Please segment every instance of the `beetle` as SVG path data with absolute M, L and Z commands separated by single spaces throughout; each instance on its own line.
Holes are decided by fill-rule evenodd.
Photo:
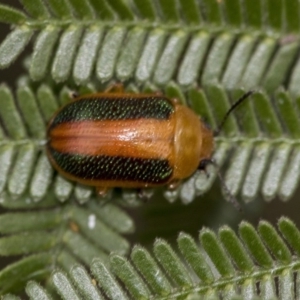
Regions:
M 47 153 L 51 163 L 57 171 L 67 178 L 83 184 L 97 187 L 100 194 L 113 187 L 134 188 L 138 189 L 166 185 L 173 189 L 179 182 L 193 174 L 198 169 L 205 170 L 206 165 L 212 162 L 211 158 L 214 147 L 214 132 L 188 107 L 179 103 L 176 99 L 171 99 L 159 93 L 151 94 L 141 94 L 125 93 L 122 85 L 118 84 L 111 87 L 102 93 L 97 93 L 80 96 L 75 96 L 72 102 L 68 103 L 56 112 L 50 121 L 47 130 Z M 221 126 L 222 126 L 229 114 L 239 103 L 235 103 L 225 116 Z M 250 93 L 243 96 L 238 102 L 242 102 Z

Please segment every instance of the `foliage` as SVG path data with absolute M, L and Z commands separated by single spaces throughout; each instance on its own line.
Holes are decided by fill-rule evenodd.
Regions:
M 55 271 L 51 276 L 51 288 L 44 288 L 35 281 L 27 282 L 26 292 L 30 299 L 53 299 L 57 293 L 64 299 L 104 299 L 104 295 L 109 299 L 220 299 L 252 299 L 258 295 L 263 299 L 275 299 L 278 295 L 279 299 L 293 299 L 298 297 L 299 283 L 295 276 L 299 277 L 300 232 L 288 218 L 281 218 L 278 223 L 278 227 L 286 242 L 268 222 L 264 221 L 260 222 L 257 230 L 247 222 L 242 222 L 239 227 L 239 238 L 227 225 L 220 228 L 218 236 L 209 229 L 205 228 L 200 231 L 199 237 L 201 244 L 200 248 L 191 236 L 183 232 L 179 234 L 177 241 L 180 254 L 164 240 L 158 238 L 153 245 L 153 255 L 143 247 L 137 245 L 131 250 L 130 261 L 118 254 L 111 254 L 109 266 L 98 258 L 91 263 L 90 275 L 82 265 L 74 265 L 68 274 L 60 270 Z
M 279 90 L 275 97 L 275 105 L 266 93 L 258 91 L 252 96 L 252 100 L 244 104 L 235 116 L 230 117 L 225 126 L 222 135 L 216 139 L 217 148 L 214 157 L 220 168 L 226 159 L 230 159 L 230 164 L 225 173 L 225 182 L 234 195 L 240 193 L 246 201 L 252 201 L 260 191 L 266 200 L 273 199 L 277 194 L 285 201 L 292 196 L 298 184 L 300 173 L 299 163 L 300 157 L 300 149 L 298 144 L 300 123 L 298 114 L 294 107 L 300 105 L 285 90 Z M 93 194 L 93 189 L 73 184 L 57 174 L 53 175 L 53 171 L 44 151 L 46 127 L 46 123 L 61 104 L 68 102 L 68 91 L 66 87 L 62 88 L 59 97 L 53 92 L 51 86 L 43 84 L 34 90 L 27 84 L 21 83 L 17 89 L 15 99 L 10 89 L 5 85 L 0 86 L 0 115 L 3 121 L 2 126 L 3 137 L 0 149 L 0 159 L 2 167 L 0 182 L 0 190 L 3 199 L 8 194 L 15 198 L 19 198 L 27 194 L 36 201 L 42 200 L 49 190 L 53 190 L 56 197 L 63 202 L 70 198 L 73 190 L 76 197 L 80 203 L 86 202 Z M 192 108 L 211 124 L 217 124 L 217 120 L 228 110 L 233 97 L 229 97 L 220 85 L 210 85 L 206 89 L 190 88 L 185 95 L 176 83 L 172 82 L 165 88 L 165 94 L 179 98 L 186 103 L 190 103 Z M 166 198 L 180 197 L 184 203 L 189 203 L 194 199 L 195 195 L 202 194 L 210 188 L 216 177 L 216 169 L 211 169 L 209 180 L 204 173 L 197 173 L 184 183 L 177 191 L 170 193 L 166 191 Z M 245 116 L 243 122 L 239 122 L 241 116 Z M 241 90 L 234 95 L 241 95 Z M 96 90 L 89 87 L 89 91 Z M 218 110 L 217 114 L 212 114 Z
M 145 92 L 161 90 L 168 96 L 178 98 L 193 109 L 215 129 L 233 102 L 246 91 L 253 89 L 257 92 L 227 122 L 222 133 L 216 140 L 215 160 L 225 174 L 225 183 L 234 195 L 239 195 L 246 201 L 252 201 L 261 194 L 268 201 L 278 196 L 283 200 L 289 200 L 298 186 L 300 171 L 299 125 L 300 89 L 300 63 L 298 57 L 300 20 L 298 0 L 283 1 L 277 0 L 155 0 L 22 0 L 23 11 L 0 4 L 0 21 L 11 25 L 11 30 L 0 46 L 0 68 L 7 68 L 33 43 L 26 65 L 28 75 L 19 79 L 16 92 L 3 83 L 0 87 L 0 204 L 8 211 L 0 216 L 0 256 L 23 256 L 0 272 L 0 293 L 19 291 L 26 284 L 26 294 L 33 299 L 50 299 L 58 294 L 64 299 L 101 299 L 103 294 L 112 299 L 141 298 L 166 299 L 172 297 L 197 299 L 199 294 L 207 298 L 222 297 L 227 300 L 240 293 L 245 300 L 257 295 L 264 299 L 277 296 L 287 298 L 297 295 L 299 252 L 299 232 L 289 220 L 282 218 L 279 223 L 280 231 L 289 244 L 285 243 L 270 224 L 261 221 L 257 232 L 247 222 L 240 225 L 240 241 L 228 227 L 220 228 L 219 241 L 210 229 L 202 229 L 200 238 L 203 249 L 199 249 L 194 240 L 183 232 L 177 239 L 183 262 L 165 240 L 158 239 L 154 245 L 154 256 L 141 246 L 135 246 L 131 253 L 132 264 L 124 256 L 129 248 L 129 243 L 121 234 L 132 232 L 135 225 L 123 210 L 114 205 L 100 206 L 92 189 L 71 183 L 54 172 L 47 159 L 44 149 L 47 123 L 55 111 L 68 100 L 68 91 L 75 88 L 83 92 L 102 90 L 113 81 L 123 81 L 128 91 Z M 211 168 L 209 178 L 198 172 L 174 191 L 163 191 L 169 201 L 179 198 L 187 204 L 211 188 L 216 176 L 216 170 Z M 133 204 L 137 196 L 131 190 L 111 193 L 110 199 L 122 198 Z M 17 299 L 12 295 L 6 295 L 3 299 Z M 91 274 L 86 271 L 85 266 L 90 266 Z M 111 251 L 119 252 L 107 258 Z M 115 278 L 123 282 L 124 288 Z

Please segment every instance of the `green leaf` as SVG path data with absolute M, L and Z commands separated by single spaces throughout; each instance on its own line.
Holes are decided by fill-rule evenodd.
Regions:
M 49 26 L 42 31 L 39 35 L 36 40 L 35 46 L 31 61 L 30 70 L 30 75 L 33 80 L 40 80 L 45 77 L 48 70 L 49 63 L 51 59 L 53 49 L 58 38 L 58 33 L 59 35 L 58 29 L 52 26 Z
M 194 35 L 193 39 L 191 40 L 187 49 L 186 54 L 182 63 L 179 70 L 177 79 L 179 84 L 184 86 L 188 86 L 193 84 L 197 79 L 200 68 L 203 63 L 204 57 L 206 52 L 209 45 L 209 37 L 206 32 L 200 32 Z
M 83 19 L 91 19 L 94 17 L 93 12 L 89 5 L 87 1 L 83 0 L 69 0 L 70 5 L 78 18 Z
M 43 138 L 45 135 L 45 123 L 40 113 L 37 103 L 36 98 L 32 90 L 28 86 L 24 86 L 20 85 L 17 90 L 17 97 L 18 103 L 20 110 L 28 128 L 29 133 L 32 137 L 37 138 Z
M 82 232 L 97 245 L 104 248 L 104 250 L 109 252 L 113 251 L 117 253 L 121 253 L 122 254 L 128 250 L 129 246 L 128 242 L 123 238 L 121 237 L 108 226 L 93 214 L 90 214 L 90 211 L 86 211 L 81 209 L 76 209 L 75 207 L 74 212 L 74 219 L 76 223 L 80 226 Z M 97 232 L 97 235 L 94 233 Z
M 113 255 L 110 260 L 112 269 L 114 272 L 127 287 L 130 293 L 134 299 L 147 299 L 150 297 L 150 293 L 145 284 L 133 267 L 127 260 L 122 257 L 117 255 Z
M 176 6 L 176 1 L 174 0 L 161 0 L 160 3 L 161 10 L 162 12 L 163 18 L 167 23 L 170 22 L 177 22 L 181 19 L 179 19 L 179 14 L 178 10 Z
M 299 11 L 297 11 L 298 6 L 298 2 L 295 0 L 291 1 L 288 2 L 290 3 L 285 2 L 285 1 L 282 3 L 284 7 L 283 11 L 285 12 L 285 16 L 284 16 L 286 23 L 287 30 L 291 32 L 296 32 L 299 30 L 300 22 L 299 24 L 300 18 Z
M 262 179 L 264 175 L 265 169 L 267 168 L 272 147 L 267 143 L 262 142 L 260 143 L 256 143 L 253 150 L 252 155 L 252 159 L 250 164 L 248 167 L 248 171 L 245 178 L 242 190 L 243 197 L 246 202 L 254 199 L 258 193 Z
M 285 217 L 281 217 L 278 223 L 278 225 L 280 230 L 283 235 L 290 245 L 299 256 L 300 253 L 300 235 L 299 231 L 294 223 L 289 219 Z
M 0 293 L 2 294 L 6 293 L 10 291 L 16 291 L 21 290 L 28 280 L 36 279 L 41 280 L 50 275 L 50 270 L 46 268 L 51 264 L 51 254 L 36 254 L 38 255 L 33 255 L 23 258 L 17 262 L 9 265 L 8 267 L 4 268 L 0 271 L 0 283 L 1 281 Z M 19 276 L 15 276 L 16 273 Z
M 258 0 L 245 0 L 245 12 L 248 22 L 248 24 L 254 28 L 261 28 L 263 23 L 262 10 L 263 9 L 262 5 L 262 1 Z
M 228 55 L 232 47 L 234 41 L 234 37 L 229 33 L 226 32 L 218 36 L 217 36 L 209 52 L 204 69 L 204 72 L 202 76 L 202 80 L 204 84 L 208 84 L 212 82 L 214 83 L 218 81 L 221 77 Z
M 93 274 L 98 281 L 98 283 L 103 290 L 107 297 L 112 299 L 116 298 L 117 299 L 124 300 L 128 299 L 125 292 L 122 289 L 119 284 L 115 279 L 114 277 L 108 270 L 104 265 L 101 260 L 97 259 L 92 263 L 91 270 Z
M 37 101 L 41 111 L 44 119 L 46 120 L 50 120 L 59 107 L 58 100 L 56 96 L 48 85 L 44 84 L 46 85 L 41 85 L 37 90 Z
M 38 202 L 45 198 L 49 187 L 51 184 L 51 182 L 53 174 L 53 170 L 50 164 L 48 159 L 44 153 L 41 153 L 39 157 L 37 159 L 35 168 L 32 177 L 30 185 L 30 193 L 34 201 Z
M 43 19 L 48 17 L 49 15 L 46 7 L 43 1 L 41 0 L 21 0 L 20 2 L 22 3 L 24 7 L 30 15 L 34 18 L 39 19 Z
M 50 300 L 52 299 L 46 291 L 37 283 L 33 281 L 29 281 L 27 285 L 26 286 L 26 292 L 28 296 L 32 299 L 37 298 L 43 300 Z
M 135 5 L 136 5 L 139 12 L 144 18 L 149 20 L 154 21 L 156 17 L 156 13 L 154 3 L 150 0 L 134 0 Z
M 89 0 L 90 4 L 92 5 L 94 9 L 94 13 L 96 13 L 101 19 L 106 20 L 110 20 L 114 18 L 114 14 L 112 10 L 106 0 Z
M 97 289 L 93 284 L 92 280 L 85 269 L 81 266 L 74 266 L 71 270 L 70 274 L 72 279 L 74 283 L 78 288 L 81 296 L 85 299 L 89 300 L 98 300 L 103 299 Z
M 53 12 L 58 18 L 67 19 L 73 17 L 71 9 L 68 2 L 65 0 L 49 0 L 47 1 L 49 6 Z
M 216 198 L 218 187 L 213 184 L 220 171 L 226 185 L 236 198 L 255 203 L 246 207 L 247 212 L 258 203 L 253 201 L 260 197 L 270 201 L 278 197 L 285 202 L 291 198 L 299 185 L 300 169 L 299 127 L 300 89 L 300 62 L 298 58 L 300 19 L 299 1 L 263 0 L 200 0 L 130 0 L 21 0 L 22 10 L 0 4 L 0 21 L 11 25 L 9 35 L 0 43 L 0 67 L 6 68 L 26 51 L 25 75 L 23 70 L 16 71 L 17 90 L 0 85 L 0 203 L 4 210 L 0 218 L 0 242 L 2 254 L 17 261 L 0 270 L 0 294 L 11 292 L 25 296 L 21 291 L 26 284 L 26 294 L 33 299 L 57 298 L 57 294 L 66 299 L 97 298 L 124 299 L 137 298 L 218 299 L 251 299 L 259 296 L 268 299 L 276 297 L 290 299 L 296 298 L 299 259 L 298 230 L 290 220 L 281 218 L 278 225 L 282 236 L 267 222 L 261 222 L 257 231 L 251 224 L 243 222 L 240 226 L 239 237 L 226 225 L 221 228 L 218 236 L 209 229 L 201 230 L 201 242 L 182 232 L 177 241 L 180 252 L 163 239 L 156 239 L 153 254 L 144 246 L 134 246 L 129 260 L 125 255 L 130 247 L 128 238 L 120 235 L 134 232 L 134 224 L 125 211 L 109 203 L 104 205 L 95 196 L 94 188 L 75 184 L 58 175 L 50 164 L 45 151 L 47 124 L 57 109 L 69 101 L 69 91 L 75 89 L 82 94 L 105 90 L 111 81 L 124 83 L 126 91 L 138 93 L 145 92 L 160 92 L 189 106 L 216 130 L 226 112 L 241 95 L 251 89 L 255 91 L 252 97 L 230 116 L 221 133 L 215 140 L 214 159 L 219 166 L 208 166 L 207 173 L 197 172 L 172 191 L 160 189 L 170 202 L 179 198 L 186 205 L 210 189 Z M 201 209 L 187 220 L 181 216 L 185 209 L 180 203 L 173 220 L 169 216 L 174 205 L 165 211 L 159 206 L 154 214 L 165 220 L 151 226 L 151 208 L 145 207 L 139 217 L 143 221 L 139 228 L 153 236 L 158 228 L 168 233 L 168 225 L 189 228 L 189 223 L 196 219 L 201 224 L 225 223 L 222 218 L 216 219 L 208 210 L 210 203 L 202 200 Z M 107 196 L 104 203 L 111 199 L 128 206 L 134 206 L 139 202 L 136 190 L 113 190 Z M 218 207 L 223 216 L 231 213 L 226 205 Z M 209 221 L 197 216 L 200 211 L 209 216 Z M 146 238 L 139 231 L 134 240 Z M 17 299 L 15 295 L 6 295 L 4 299 Z M 114 269 L 109 262 L 109 257 L 113 257 Z M 147 192 L 152 195 L 156 189 Z
M 241 36 L 237 42 L 238 44 L 235 45 L 233 53 L 231 55 L 222 79 L 223 84 L 227 86 L 229 89 L 233 89 L 238 86 L 240 82 L 240 78 L 242 77 L 245 70 L 249 62 L 249 58 L 250 58 L 256 43 L 256 39 L 249 35 L 244 35 L 246 36 Z
M 174 274 L 172 279 L 179 285 L 186 289 L 192 286 L 192 281 L 185 267 L 182 263 L 177 255 L 172 249 L 170 245 L 165 241 L 161 239 L 156 239 L 154 246 L 154 252 L 156 257 L 166 272 L 170 274 Z
M 225 277 L 228 277 L 233 275 L 234 269 L 222 246 L 217 239 L 214 233 L 207 229 L 205 229 L 201 231 L 200 235 L 200 239 L 206 252 L 207 252 L 220 274 Z
M 26 134 L 26 130 L 21 118 L 19 111 L 18 111 L 12 94 L 9 88 L 5 85 L 1 85 L 0 90 L 0 99 L 1 97 L 0 106 L 0 110 L 1 118 L 6 125 L 6 129 L 8 132 L 9 136 L 10 136 L 15 139 L 20 139 L 25 138 Z
M 249 273 L 254 270 L 254 264 L 251 260 L 250 256 L 249 255 L 245 250 L 245 249 L 233 231 L 229 227 L 225 226 L 219 230 L 220 240 L 223 244 L 226 249 L 227 253 L 229 253 L 236 266 L 241 270 L 246 273 Z
M 229 24 L 233 26 L 241 26 L 242 24 L 242 14 L 240 1 L 236 0 L 225 0 L 225 11 L 227 18 Z
M 298 43 L 293 42 L 285 45 L 282 45 L 275 55 L 272 60 L 272 64 L 268 70 L 266 74 L 264 79 L 263 86 L 267 91 L 271 92 L 275 90 L 281 84 L 282 84 L 292 66 L 293 62 L 296 57 L 298 49 Z
M 171 286 L 167 279 L 155 261 L 147 250 L 141 247 L 137 246 L 132 250 L 131 258 L 135 265 L 139 271 L 144 277 L 147 282 L 155 289 L 155 293 L 159 295 L 164 296 L 170 294 L 171 290 Z
M 26 15 L 24 14 L 20 11 L 13 8 L 9 6 L 4 5 L 0 5 L 0 22 L 2 22 L 12 24 L 19 24 L 25 22 L 27 19 Z
M 16 234 L 12 236 L 8 237 L 2 237 L 0 241 L 0 256 L 17 255 L 24 255 L 30 253 L 34 253 L 38 251 L 46 251 L 52 248 L 56 245 L 56 238 L 55 233 L 46 235 L 44 232 L 29 232 L 31 233 Z
M 63 272 L 61 272 L 58 271 L 54 273 L 53 278 L 53 284 L 62 298 L 66 300 L 80 300 L 80 296 L 79 295 L 76 291 L 70 280 Z
M 229 159 L 230 163 L 222 172 L 227 186 L 234 195 L 241 195 L 245 201 L 253 201 L 260 191 L 266 200 L 272 200 L 278 195 L 284 200 L 289 200 L 297 188 L 300 175 L 298 144 L 298 113 L 293 109 L 295 102 L 291 96 L 285 90 L 281 89 L 276 94 L 273 103 L 264 91 L 254 93 L 249 101 L 245 103 L 233 114 L 228 119 L 223 129 L 224 135 L 216 138 L 216 146 L 213 157 L 221 168 L 225 159 Z M 0 180 L 0 191 L 7 191 L 16 198 L 22 197 L 28 189 L 30 197 L 41 202 L 51 188 L 58 199 L 63 202 L 70 198 L 73 192 L 80 203 L 86 203 L 94 193 L 94 189 L 89 187 L 77 185 L 56 174 L 50 164 L 44 151 L 46 126 L 45 121 L 49 120 L 60 105 L 69 101 L 68 90 L 65 86 L 59 92 L 53 91 L 49 85 L 38 86 L 36 96 L 30 86 L 22 84 L 17 91 L 17 100 L 14 100 L 12 93 L 5 85 L 0 90 L 3 108 L 0 112 L 3 122 L 2 130 L 5 134 L 4 144 L 0 148 L 0 158 L 3 162 Z M 203 119 L 210 124 L 218 124 L 229 108 L 235 97 L 242 94 L 243 90 L 236 90 L 230 95 L 219 85 L 211 85 L 202 90 L 191 88 L 186 91 L 172 81 L 165 88 L 164 94 L 171 98 L 178 98 L 184 103 L 189 103 L 194 110 L 200 114 Z M 193 176 L 179 187 L 177 191 L 170 199 L 179 198 L 185 203 L 189 203 L 195 199 L 196 195 L 209 190 L 216 177 L 216 171 L 213 167 L 209 167 L 208 173 L 212 175 L 208 179 L 205 174 L 196 172 Z M 131 196 L 137 197 L 137 192 L 130 192 Z M 28 169 L 24 168 L 23 161 L 24 157 Z M 152 85 L 151 91 L 159 89 Z M 87 94 L 95 90 L 86 89 Z M 279 139 L 283 134 L 286 139 Z M 57 99 L 59 93 L 61 101 Z M 127 197 L 124 192 L 123 199 Z M 243 119 L 242 123 L 239 116 Z
M 68 248 L 73 249 L 73 254 L 79 259 L 83 262 L 87 264 L 87 265 L 90 264 L 92 258 L 96 257 L 101 258 L 101 259 L 104 263 L 108 263 L 108 258 L 106 253 L 102 250 L 98 248 L 89 240 L 85 237 L 77 234 L 71 230 L 67 230 L 64 237 L 64 242 L 67 246 Z
M 172 77 L 175 71 L 176 66 L 176 62 L 181 55 L 185 44 L 187 39 L 187 37 L 183 31 L 177 31 L 169 37 L 169 38 L 159 60 L 157 66 L 156 70 L 154 74 L 154 79 L 155 83 L 159 85 L 163 85 L 167 83 Z
M 125 0 L 116 0 L 114 1 L 110 1 L 108 2 L 109 4 L 122 20 L 132 20 L 134 19 L 134 15 L 131 10 L 128 6 Z
M 52 229 L 59 225 L 60 219 L 59 215 L 57 215 L 57 210 L 51 211 L 46 211 L 42 214 L 38 214 L 34 212 L 22 213 L 12 213 L 2 214 L 0 217 L 1 222 L 0 223 L 0 230 L 1 234 L 5 234 L 20 233 L 24 231 L 28 232 L 37 230 L 36 228 L 47 230 Z
M 179 248 L 182 254 L 190 266 L 201 280 L 207 283 L 209 283 L 213 282 L 214 278 L 209 266 L 206 261 L 201 252 L 198 248 L 195 242 L 192 237 L 184 233 L 180 233 L 178 238 L 177 240 Z
M 205 19 L 209 22 L 213 24 L 220 25 L 222 21 L 221 8 L 216 1 L 205 0 L 203 1 L 204 7 L 203 12 L 205 15 Z
M 124 0 L 106 1 L 71 0 L 72 2 L 49 0 L 49 10 L 41 0 L 23 0 L 24 6 L 33 17 L 26 20 L 28 35 L 18 33 L 14 40 L 20 40 L 20 47 L 11 47 L 7 40 L 13 39 L 9 35 L 2 45 L 3 49 L 10 48 L 5 52 L 6 60 L 1 63 L 1 50 L 0 54 L 0 66 L 7 67 L 23 50 L 34 29 L 39 32 L 35 45 L 30 75 L 35 80 L 41 80 L 49 72 L 56 82 L 67 81 L 71 76 L 77 84 L 85 83 L 92 78 L 93 70 L 101 81 L 107 81 L 114 77 L 118 80 L 129 80 L 135 73 L 137 81 L 151 80 L 163 87 L 175 77 L 179 84 L 190 87 L 196 83 L 203 85 L 222 82 L 226 89 L 235 89 L 243 86 L 246 90 L 261 85 L 270 93 L 282 85 L 290 85 L 294 94 L 297 90 L 298 67 L 294 68 L 294 63 L 297 59 L 299 20 L 299 2 L 292 0 L 288 5 L 276 0 L 275 4 L 271 1 L 255 0 L 241 2 L 237 0 L 220 2 L 208 0 L 202 1 L 201 5 L 195 0 L 182 1 L 168 0 L 159 0 L 156 6 L 150 1 L 135 0 L 131 3 Z M 2 18 L 15 23 L 18 17 L 6 18 L 6 11 L 20 12 L 4 6 Z M 87 32 L 92 28 L 103 28 L 100 35 L 94 38 Z M 111 34 L 116 27 L 122 30 L 122 37 L 116 36 L 116 41 Z M 88 59 L 86 68 L 82 67 L 82 61 Z M 126 37 L 126 46 L 122 48 L 122 39 Z M 94 42 L 92 46 L 88 47 L 87 39 Z M 157 37 L 151 35 L 158 31 L 162 33 Z M 17 26 L 16 32 L 24 30 L 21 26 Z M 200 39 L 199 34 L 203 34 L 204 42 Z M 61 38 L 57 46 L 54 41 Z M 49 28 L 56 29 L 50 34 Z M 103 33 L 104 41 L 99 40 Z M 49 57 L 54 57 L 53 61 L 49 61 Z M 19 35 L 23 37 L 22 44 Z M 45 53 L 45 60 L 41 59 Z M 162 40 L 167 37 L 167 42 Z M 12 41 L 14 46 L 17 41 Z
M 18 297 L 11 294 L 7 294 L 3 296 L 2 299 L 5 300 L 18 300 L 22 299 Z
M 287 144 L 279 144 L 275 151 L 274 152 L 271 158 L 271 163 L 267 171 L 264 183 L 262 189 L 263 194 L 266 200 L 269 200 L 274 199 L 275 194 L 277 193 L 282 179 L 282 175 L 284 171 L 290 155 L 291 151 L 291 147 Z
M 182 8 L 182 12 L 185 18 L 185 21 L 188 23 L 196 25 L 200 23 L 201 23 L 202 19 L 199 8 L 197 0 L 180 0 L 180 3 Z
M 110 30 L 106 35 L 101 48 L 98 59 L 96 68 L 96 72 L 97 76 L 100 81 L 106 81 L 112 78 L 114 71 L 118 54 L 120 50 L 121 45 L 126 32 L 123 28 L 115 27 Z
M 154 255 L 141 246 L 134 246 L 130 256 L 133 263 L 123 256 L 112 254 L 109 268 L 99 259 L 95 259 L 91 264 L 92 279 L 85 268 L 81 265 L 75 264 L 68 273 L 57 270 L 50 276 L 54 283 L 54 291 L 58 293 L 65 299 L 84 297 L 86 299 L 102 299 L 103 293 L 109 299 L 128 299 L 127 291 L 131 294 L 129 299 L 169 299 L 173 298 L 204 299 L 220 299 L 248 299 L 248 295 L 253 299 L 272 299 L 277 296 L 284 300 L 286 295 L 289 299 L 295 298 L 297 283 L 294 276 L 299 273 L 297 267 L 300 261 L 298 253 L 294 255 L 293 261 L 287 251 L 287 245 L 273 226 L 262 220 L 259 225 L 259 235 L 255 228 L 244 222 L 240 226 L 241 239 L 227 226 L 219 228 L 219 241 L 212 231 L 203 228 L 200 232 L 200 244 L 187 234 L 181 233 L 178 238 L 178 245 L 183 255 L 182 259 L 177 255 L 177 251 L 162 239 L 156 241 L 153 248 Z M 289 245 L 294 253 L 293 244 L 298 248 L 300 233 L 291 220 L 283 217 L 279 222 L 280 231 L 285 239 L 289 240 L 293 237 L 294 243 Z M 49 299 L 47 293 L 49 288 L 40 286 L 34 281 L 30 281 L 26 288 L 26 293 L 36 300 L 41 294 L 45 299 Z M 274 262 L 268 263 L 270 253 L 266 250 L 262 250 L 261 246 L 265 241 L 271 248 L 274 255 Z M 117 282 L 115 275 L 121 280 L 123 287 Z M 155 257 L 164 268 L 160 268 L 156 262 Z M 186 263 L 190 265 L 191 269 L 185 268 Z M 290 259 L 283 259 L 287 253 Z M 245 246 L 250 251 L 251 255 L 246 251 Z M 255 288 L 259 283 L 260 289 Z M 217 275 L 215 267 L 219 271 Z
M 282 17 L 278 12 L 283 10 L 283 2 L 280 0 L 271 1 L 273 0 L 267 0 L 266 3 L 266 11 L 264 11 L 266 16 L 269 20 L 270 26 L 272 29 L 278 30 L 282 29 Z
M 84 84 L 88 82 L 91 78 L 93 67 L 99 47 L 103 32 L 102 28 L 97 27 L 93 28 L 88 28 L 84 34 L 83 43 L 80 47 L 76 58 L 73 71 L 73 75 L 74 79 L 77 84 Z
M 95 257 L 108 264 L 109 260 L 108 253 L 112 250 L 124 254 L 128 251 L 128 242 L 119 234 L 123 233 L 127 234 L 132 231 L 134 226 L 126 213 L 119 208 L 115 207 L 111 204 L 107 204 L 106 212 L 116 212 L 114 219 L 107 219 L 103 222 L 100 214 L 95 214 L 94 210 L 99 212 L 99 203 L 95 202 L 90 208 L 76 207 L 73 205 L 62 207 L 55 203 L 46 210 L 42 208 L 38 209 L 36 204 L 36 211 L 27 211 L 3 214 L 0 217 L 0 232 L 2 235 L 0 239 L 0 248 L 1 256 L 6 256 L 11 257 L 17 255 L 25 255 L 25 257 L 10 265 L 0 271 L 0 280 L 1 284 L 0 293 L 14 290 L 24 286 L 28 280 L 35 278 L 47 278 L 53 268 L 64 271 L 68 271 L 75 264 L 83 263 L 89 266 Z M 79 280 L 77 276 L 86 276 L 80 270 L 76 269 L 72 269 L 71 274 L 71 278 L 81 286 L 85 281 L 87 286 L 90 281 Z M 7 280 L 14 272 L 24 272 L 24 276 L 11 281 Z M 66 279 L 62 279 L 62 286 L 56 277 L 56 288 L 64 290 L 63 286 L 68 284 Z M 86 287 L 81 287 L 79 294 L 88 293 Z M 41 262 L 34 260 L 40 256 L 44 257 Z M 57 278 L 63 277 L 63 273 L 58 273 Z
M 137 28 L 133 28 L 129 33 L 123 47 L 123 50 L 119 58 L 118 63 L 116 67 L 117 76 L 122 80 L 126 80 L 132 76 L 136 66 L 138 57 L 144 42 L 145 37 L 146 33 L 143 29 Z
M 240 225 L 239 230 L 240 235 L 242 240 L 245 244 L 249 251 L 255 259 L 262 267 L 269 268 L 274 264 L 270 255 L 263 244 L 253 226 L 246 222 L 242 222 Z
M 18 151 L 13 168 L 10 175 L 8 183 L 8 189 L 9 193 L 14 197 L 12 198 L 17 198 L 21 196 L 25 191 L 30 178 L 31 169 L 32 169 L 34 165 L 35 153 L 36 155 L 34 145 L 30 144 L 24 144 L 19 147 Z
M 270 249 L 277 260 L 287 264 L 292 262 L 292 258 L 291 254 L 289 250 L 283 241 L 278 235 L 276 231 L 272 226 L 271 224 L 267 222 L 261 221 L 259 225 L 259 232 L 262 238 L 264 239 L 265 243 L 269 248 Z
M 137 81 L 144 82 L 150 79 L 154 71 L 154 69 L 158 60 L 160 51 L 161 51 L 164 42 L 166 38 L 164 30 L 157 29 L 150 32 L 148 36 L 139 62 L 137 68 L 135 76 L 136 76 Z
M 24 26 L 25 27 L 21 27 L 17 28 L 8 35 L 5 39 L 0 46 L 0 68 L 4 68 L 7 67 L 14 62 L 19 54 L 23 51 L 30 40 L 32 36 L 32 32 L 29 28 Z
M 52 75 L 55 81 L 60 82 L 66 80 L 71 72 L 72 64 L 76 53 L 75 52 L 80 38 L 82 34 L 82 28 L 78 26 L 73 26 L 66 29 L 60 40 L 56 55 L 53 62 L 52 69 Z

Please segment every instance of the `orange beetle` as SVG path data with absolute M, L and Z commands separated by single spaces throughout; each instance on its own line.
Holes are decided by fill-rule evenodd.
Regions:
M 191 109 L 174 100 L 159 94 L 141 94 L 125 93 L 122 86 L 118 85 L 101 93 L 90 94 L 78 97 L 58 110 L 50 121 L 47 132 L 48 137 L 47 152 L 50 160 L 54 167 L 67 178 L 86 185 L 96 186 L 101 192 L 110 187 L 143 188 L 165 185 L 172 186 L 191 175 L 198 169 L 204 169 L 207 163 L 210 163 L 214 145 L 213 138 L 214 134 Z M 249 92 L 241 98 L 227 113 L 222 123 L 223 124 L 229 113 L 244 99 L 249 96 Z

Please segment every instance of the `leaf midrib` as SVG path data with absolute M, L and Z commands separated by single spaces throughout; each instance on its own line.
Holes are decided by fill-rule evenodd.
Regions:
M 51 19 L 37 20 L 33 20 L 29 19 L 18 26 L 26 26 L 32 29 L 37 29 L 41 30 L 49 26 L 67 29 L 72 26 L 77 27 L 109 27 L 107 28 L 118 27 L 126 28 L 139 27 L 148 30 L 159 28 L 166 31 L 173 31 L 177 30 L 184 31 L 188 33 L 192 33 L 202 31 L 206 31 L 212 34 L 217 34 L 224 33 L 226 30 L 232 34 L 240 35 L 238 34 L 249 35 L 264 38 L 282 39 L 285 36 L 290 36 L 290 33 L 285 33 L 273 31 L 267 31 L 263 29 L 259 30 L 251 27 L 246 26 L 242 28 L 231 26 L 225 23 L 221 25 L 210 23 L 202 23 L 198 25 L 191 24 L 187 24 L 183 22 L 173 23 L 164 23 L 163 20 L 152 21 L 144 20 L 135 20 L 131 21 L 125 20 L 108 20 L 110 21 L 102 20 L 101 21 L 95 20 L 90 20 L 68 19 L 60 20 L 49 18 Z

